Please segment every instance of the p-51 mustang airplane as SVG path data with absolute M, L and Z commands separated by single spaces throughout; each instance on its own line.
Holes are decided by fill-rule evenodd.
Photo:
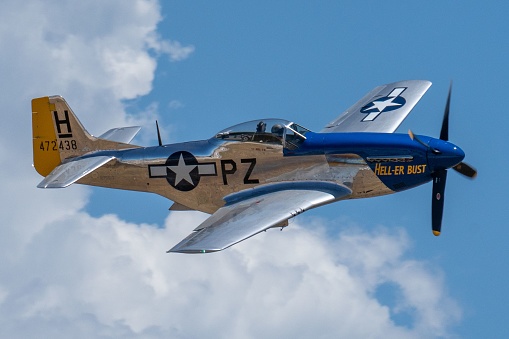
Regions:
M 447 169 L 452 168 L 470 178 L 476 177 L 476 170 L 462 162 L 465 155 L 461 149 L 448 141 L 448 130 L 450 91 L 447 99 L 440 138 L 393 133 L 432 84 L 428 81 L 413 80 L 397 82 L 377 87 L 319 132 L 315 133 L 295 123 L 279 119 L 264 119 L 247 122 L 222 130 L 207 140 L 163 145 L 158 130 L 159 146 L 143 147 L 129 144 L 141 127 L 114 128 L 98 137 L 91 136 L 81 124 L 63 98 L 59 96 L 32 99 L 34 169 L 46 178 L 37 186 L 41 188 L 64 188 L 74 183 L 156 193 L 174 201 L 169 210 L 196 210 L 213 214 L 168 252 L 204 253 L 222 250 L 269 228 L 287 226 L 289 219 L 309 209 L 340 200 L 372 197 L 403 191 L 433 180 L 432 211 L 432 230 L 435 235 L 440 235 Z

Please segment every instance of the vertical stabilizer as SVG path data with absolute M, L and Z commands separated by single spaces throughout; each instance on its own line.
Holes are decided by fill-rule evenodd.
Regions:
M 61 164 L 63 160 L 80 156 L 86 153 L 98 150 L 133 148 L 137 146 L 124 143 L 97 138 L 89 134 L 75 115 L 65 100 L 60 96 L 52 96 L 37 98 L 32 100 L 32 114 L 33 146 L 34 166 L 38 173 L 46 177 L 54 168 Z

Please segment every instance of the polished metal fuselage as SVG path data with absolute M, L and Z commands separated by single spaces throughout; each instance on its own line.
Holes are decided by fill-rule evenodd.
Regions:
M 394 193 L 379 178 L 361 156 L 351 153 L 326 154 L 326 151 L 319 154 L 285 155 L 283 144 L 273 143 L 227 141 L 213 138 L 209 140 L 181 143 L 155 147 L 138 148 L 116 151 L 102 151 L 98 153 L 112 154 L 117 158 L 80 180 L 81 184 L 156 193 L 190 209 L 212 213 L 224 205 L 224 197 L 232 193 L 268 183 L 291 181 L 304 181 L 308 180 L 337 182 L 350 188 L 353 192 L 348 198 L 364 198 Z M 166 172 L 167 159 L 178 152 L 187 152 L 193 155 L 199 164 L 214 164 L 215 173 L 201 176 L 192 189 L 185 191 L 177 189 L 166 177 L 152 177 L 150 171 L 150 166 L 159 166 Z

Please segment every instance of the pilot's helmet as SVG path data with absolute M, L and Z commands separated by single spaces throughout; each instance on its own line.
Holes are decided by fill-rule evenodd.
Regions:
M 266 129 L 266 123 L 262 121 L 261 121 L 257 124 L 256 131 L 258 133 L 264 133 Z
M 276 124 L 272 126 L 271 131 L 273 134 L 277 134 L 278 136 L 282 136 L 284 131 L 284 127 L 280 124 Z

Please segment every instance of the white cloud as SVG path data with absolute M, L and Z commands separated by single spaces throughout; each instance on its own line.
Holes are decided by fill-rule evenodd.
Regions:
M 0 26 L 0 47 L 2 51 L 2 62 L 0 68 L 5 95 L 13 93 L 27 101 L 31 97 L 56 94 L 63 94 L 91 132 L 97 136 L 109 127 L 125 125 L 124 111 L 121 100 L 131 99 L 150 93 L 157 60 L 153 54 L 169 53 L 174 61 L 186 59 L 194 49 L 175 41 L 165 40 L 155 31 L 161 16 L 158 2 L 150 0 L 135 0 L 126 5 L 125 1 L 66 1 L 26 1 L 23 6 L 12 0 L 3 3 Z
M 180 61 L 188 58 L 191 53 L 194 52 L 194 46 L 183 46 L 177 41 L 162 41 L 160 48 L 161 52 L 168 54 L 172 61 Z
M 321 227 L 308 229 L 301 227 L 297 222 L 283 232 L 272 230 L 220 253 L 204 255 L 165 254 L 166 250 L 193 229 L 206 216 L 200 213 L 172 213 L 167 219 L 165 228 L 127 223 L 112 215 L 95 218 L 79 211 L 47 224 L 22 251 L 22 256 L 11 265 L 10 277 L 2 279 L 3 301 L 0 305 L 2 335 L 10 337 L 16 334 L 3 325 L 17 323 L 16 331 L 23 327 L 27 331 L 47 330 L 51 324 L 65 324 L 70 332 L 77 331 L 87 322 L 90 333 L 103 333 L 105 328 L 110 332 L 103 337 L 156 333 L 155 336 L 190 337 L 202 336 L 251 338 L 260 337 L 381 337 L 402 338 L 447 335 L 449 324 L 457 322 L 459 315 L 458 308 L 445 292 L 440 276 L 424 264 L 405 258 L 405 247 L 409 244 L 403 231 L 392 234 L 387 231 L 368 233 L 346 231 L 331 239 Z M 388 282 L 393 283 L 403 293 L 400 301 L 415 318 L 412 327 L 397 326 L 391 319 L 391 310 L 377 300 L 373 292 L 377 287 Z M 377 265 L 371 264 L 375 256 Z
M 296 222 L 283 232 L 271 230 L 223 252 L 209 255 L 182 255 L 165 253 L 206 216 L 198 213 L 171 213 L 163 226 L 131 224 L 111 214 L 95 218 L 84 212 L 90 192 L 86 187 L 73 186 L 64 190 L 41 190 L 34 188 L 40 179 L 31 166 L 30 98 L 41 95 L 63 94 L 92 133 L 98 134 L 111 127 L 128 123 L 149 123 L 157 114 L 157 106 L 150 106 L 144 114 L 132 117 L 124 113 L 122 100 L 144 95 L 151 90 L 157 59 L 153 54 L 167 54 L 174 62 L 188 57 L 194 47 L 162 39 L 156 29 L 161 16 L 157 1 L 88 1 L 25 1 L 22 6 L 12 0 L 4 1 L 0 18 L 0 47 L 2 51 L 0 97 L 4 105 L 0 137 L 3 164 L 0 168 L 1 191 L 0 264 L 0 337 L 19 338 L 41 337 L 62 338 L 196 337 L 203 336 L 252 338 L 257 337 L 422 337 L 446 335 L 460 316 L 460 310 L 447 293 L 442 275 L 424 262 L 408 258 L 409 240 L 403 231 L 392 233 L 382 229 L 371 233 L 348 231 L 330 239 L 320 222 L 306 228 Z M 377 289 L 389 282 L 399 291 L 400 297 L 392 306 L 382 304 L 377 298 Z M 409 313 L 413 318 L 412 327 L 397 325 L 391 317 L 398 313 Z

